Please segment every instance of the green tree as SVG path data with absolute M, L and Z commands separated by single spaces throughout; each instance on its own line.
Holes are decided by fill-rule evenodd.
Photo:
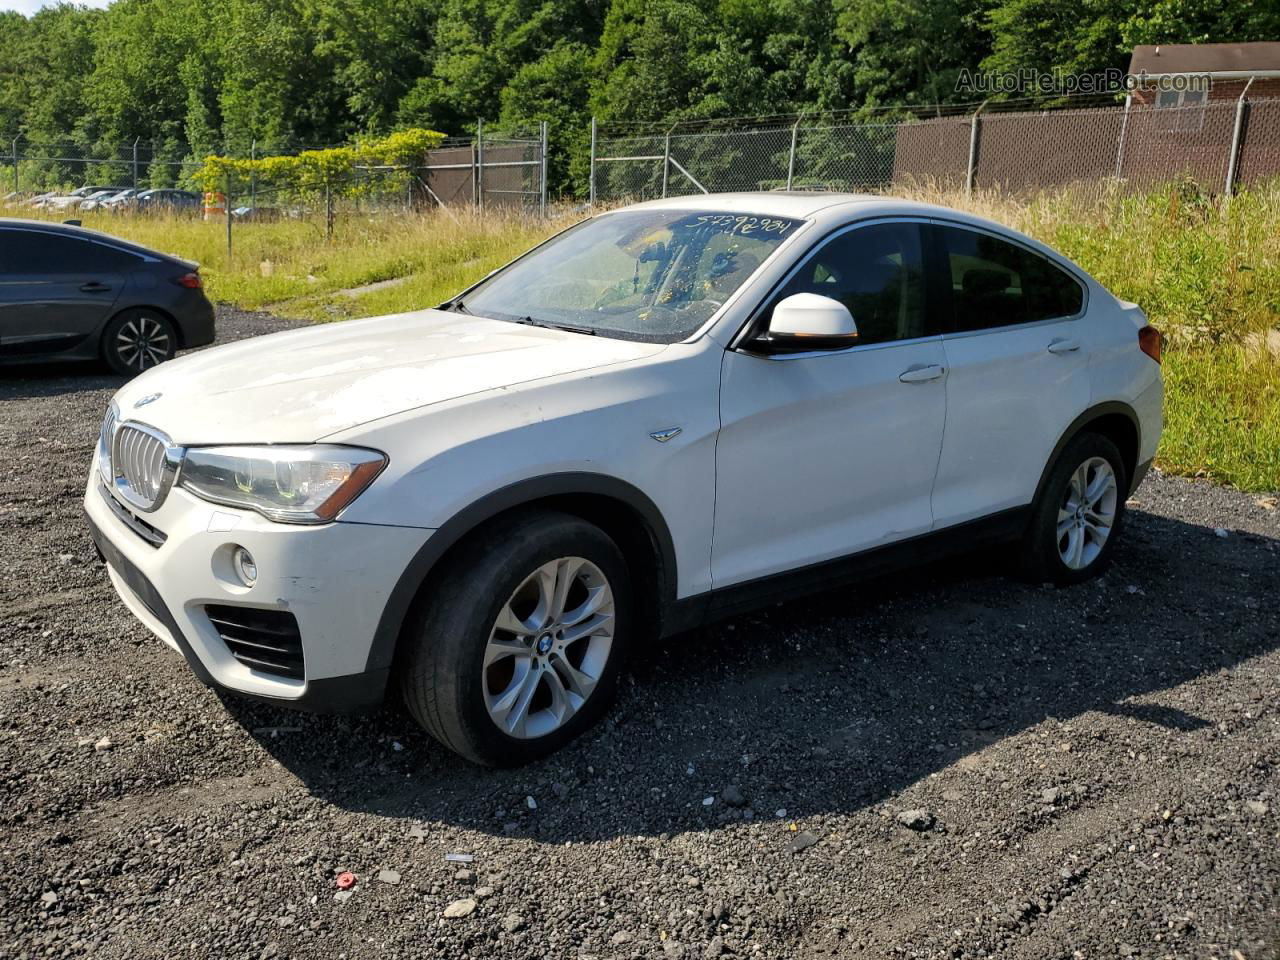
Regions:
M 578 42 L 561 42 L 540 58 L 521 67 L 502 90 L 500 122 L 503 127 L 512 129 L 547 121 L 550 141 L 548 180 L 557 191 L 571 185 L 576 193 L 586 193 L 589 140 L 588 105 L 590 76 L 588 64 L 590 52 L 586 45 Z
M 1121 24 L 1120 33 L 1123 48 L 1127 51 L 1138 44 L 1273 41 L 1280 37 L 1280 2 L 1224 2 L 1220 0 L 1147 0 L 1139 9 Z
M 987 12 L 983 21 L 992 38 L 992 53 L 982 61 L 983 69 L 993 72 L 1014 72 L 1025 69 L 1044 71 L 1055 70 L 1076 74 L 1098 73 L 1109 68 L 1124 69 L 1128 62 L 1128 53 L 1121 39 L 1121 24 L 1136 8 L 1135 0 L 999 0 Z
M 612 0 L 593 62 L 590 102 L 593 112 L 606 121 L 657 121 L 693 116 L 703 95 L 709 57 L 716 48 L 716 31 L 712 4 L 695 0 Z
M 979 0 L 837 0 L 837 36 L 846 46 L 852 69 L 846 96 L 850 107 L 880 107 L 901 104 L 920 105 L 968 100 L 973 96 L 957 90 L 957 80 L 962 68 L 973 69 L 990 49 L 979 19 Z

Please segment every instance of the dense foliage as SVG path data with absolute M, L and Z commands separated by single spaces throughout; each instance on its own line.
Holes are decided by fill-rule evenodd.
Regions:
M 548 120 L 557 144 L 555 182 L 581 179 L 563 158 L 581 154 L 591 113 L 612 124 L 973 100 L 955 89 L 960 69 L 1091 71 L 1124 66 L 1133 43 L 1270 39 L 1280 34 L 1280 5 L 1246 0 L 777 0 L 116 0 L 104 11 L 59 4 L 29 17 L 0 12 L 0 134 L 33 144 L 104 154 L 140 137 L 157 165 L 214 154 L 280 153 L 340 143 L 409 126 L 466 134 L 479 118 L 509 126 Z

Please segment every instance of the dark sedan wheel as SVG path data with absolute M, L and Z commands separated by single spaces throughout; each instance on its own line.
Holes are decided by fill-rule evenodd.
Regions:
M 133 376 L 174 357 L 177 346 L 177 337 L 173 324 L 165 317 L 150 310 L 129 310 L 121 313 L 108 324 L 103 336 L 103 357 L 114 371 L 125 376 Z

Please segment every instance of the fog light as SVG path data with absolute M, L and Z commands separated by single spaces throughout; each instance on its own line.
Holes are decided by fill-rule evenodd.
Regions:
M 243 547 L 237 547 L 233 556 L 233 567 L 237 575 L 246 587 L 252 587 L 256 581 L 258 574 L 256 564 L 251 554 Z

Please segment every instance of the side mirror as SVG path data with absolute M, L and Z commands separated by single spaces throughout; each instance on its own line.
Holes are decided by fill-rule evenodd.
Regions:
M 788 353 L 844 349 L 857 344 L 858 333 L 855 321 L 848 309 L 837 300 L 812 293 L 799 293 L 786 298 L 774 307 L 767 331 L 751 343 L 751 347 L 763 353 Z

